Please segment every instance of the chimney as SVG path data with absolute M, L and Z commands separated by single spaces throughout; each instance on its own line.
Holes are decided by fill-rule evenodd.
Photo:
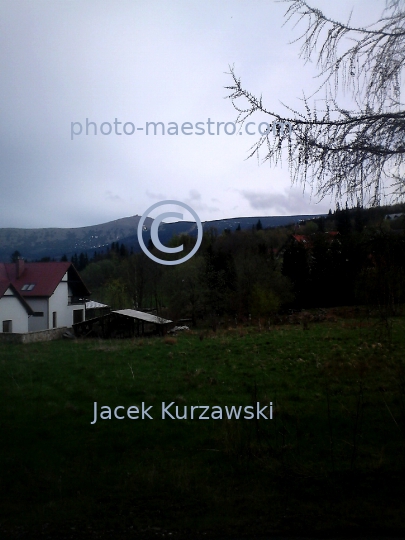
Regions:
M 20 278 L 24 271 L 25 262 L 23 258 L 18 258 L 16 261 L 16 275 L 17 279 Z

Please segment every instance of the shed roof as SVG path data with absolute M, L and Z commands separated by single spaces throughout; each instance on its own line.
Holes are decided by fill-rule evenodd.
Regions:
M 111 306 L 105 305 L 107 304 L 100 303 L 96 301 L 89 301 L 85 303 L 86 310 L 93 309 L 109 308 Z
M 123 310 L 116 310 L 111 313 L 117 313 L 117 314 L 136 319 L 156 324 L 167 324 L 173 322 L 158 316 L 131 309 L 125 309 Z

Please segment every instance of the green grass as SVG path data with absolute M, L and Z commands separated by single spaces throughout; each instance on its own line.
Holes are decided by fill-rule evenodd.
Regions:
M 0 345 L 1 443 L 0 447 L 2 499 L 1 529 L 16 533 L 18 525 L 27 531 L 37 531 L 47 523 L 48 530 L 130 530 L 154 535 L 158 529 L 176 534 L 201 531 L 231 534 L 275 532 L 363 530 L 397 531 L 404 529 L 405 369 L 405 318 L 394 319 L 391 338 L 387 341 L 374 320 L 311 324 L 306 332 L 301 326 L 280 326 L 261 332 L 256 328 L 230 329 L 215 333 L 187 332 L 170 341 L 160 338 L 114 341 L 82 340 L 23 345 Z M 274 402 L 274 420 L 160 420 L 161 402 L 183 405 L 244 405 Z M 93 402 L 107 406 L 153 405 L 153 420 L 100 420 L 93 426 Z

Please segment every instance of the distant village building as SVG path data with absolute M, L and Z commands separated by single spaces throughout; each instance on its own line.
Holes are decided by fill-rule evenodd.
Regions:
M 308 235 L 298 234 L 292 234 L 278 251 L 276 255 L 277 260 L 283 257 L 286 251 L 294 246 L 304 246 L 309 253 L 313 248 L 314 240 L 316 236 L 325 238 L 328 243 L 331 244 L 334 242 L 340 242 L 340 233 L 337 231 L 330 231 L 323 233 L 317 233 Z
M 69 327 L 85 319 L 85 311 L 86 299 L 90 294 L 74 266 L 68 262 L 50 262 L 28 263 L 19 258 L 15 263 L 0 263 L 0 333 L 23 333 L 65 327 Z

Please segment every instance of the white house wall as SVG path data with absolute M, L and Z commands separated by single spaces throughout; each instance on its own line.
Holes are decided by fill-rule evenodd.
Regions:
M 67 282 L 62 281 L 58 285 L 53 294 L 49 299 L 49 324 L 51 329 L 53 326 L 53 312 L 57 312 L 57 327 L 67 326 L 68 327 L 72 326 L 72 315 L 71 310 L 69 305 L 68 307 L 68 286 Z
M 31 332 L 43 330 L 47 330 L 49 328 L 48 309 L 48 298 L 40 298 L 26 297 L 25 299 L 34 312 L 41 312 L 44 314 L 42 317 L 38 317 L 30 316 L 28 323 L 28 331 Z
M 53 320 L 53 312 L 57 312 L 57 327 L 71 327 L 73 323 L 73 311 L 77 309 L 83 309 L 83 319 L 84 317 L 85 302 L 78 304 L 68 305 L 68 297 L 69 293 L 67 279 L 67 275 L 66 273 L 63 279 L 56 288 L 54 294 L 49 299 L 49 327 L 52 328 Z
M 28 332 L 28 313 L 21 303 L 13 294 L 12 290 L 8 289 L 3 297 L 0 298 L 0 333 L 3 333 L 3 320 L 12 320 L 12 333 L 24 333 Z

